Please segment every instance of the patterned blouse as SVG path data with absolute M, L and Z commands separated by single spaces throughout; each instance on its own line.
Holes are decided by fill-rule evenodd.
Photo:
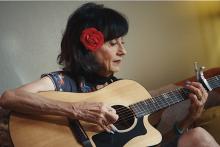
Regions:
M 107 77 L 103 77 L 95 75 L 95 76 L 84 78 L 85 77 L 81 77 L 77 80 L 80 81 L 78 83 L 76 79 L 73 78 L 69 72 L 63 71 L 57 71 L 49 73 L 48 73 L 41 75 L 41 78 L 48 76 L 52 81 L 55 87 L 55 91 L 72 92 L 83 92 L 83 93 L 95 91 L 100 88 L 96 88 L 100 85 L 107 85 L 113 82 L 118 80 L 117 78 L 113 76 Z

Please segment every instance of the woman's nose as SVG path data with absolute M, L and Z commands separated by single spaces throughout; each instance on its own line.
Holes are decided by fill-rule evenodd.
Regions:
M 118 55 L 122 56 L 127 54 L 127 52 L 123 44 L 121 42 L 118 48 L 118 53 L 117 51 Z

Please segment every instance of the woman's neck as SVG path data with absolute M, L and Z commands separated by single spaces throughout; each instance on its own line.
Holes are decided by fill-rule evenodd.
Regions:
M 101 85 L 107 83 L 105 82 L 110 83 L 111 83 L 111 80 L 113 76 L 112 74 L 110 75 L 111 74 L 107 75 L 94 74 L 92 75 L 86 76 L 85 79 L 89 82 L 96 85 Z
M 96 75 L 103 77 L 110 77 L 115 74 L 112 72 L 108 72 L 102 71 L 104 72 L 100 72 Z

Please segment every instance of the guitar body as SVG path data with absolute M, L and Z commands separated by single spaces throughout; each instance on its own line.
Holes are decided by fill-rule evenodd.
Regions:
M 150 146 L 158 144 L 161 142 L 162 138 L 161 134 L 156 129 L 152 127 L 148 121 L 148 115 L 137 119 L 136 117 L 132 116 L 132 112 L 127 107 L 132 104 L 146 99 L 151 97 L 149 93 L 141 85 L 134 81 L 130 80 L 119 80 L 97 91 L 89 93 L 80 93 L 58 92 L 40 92 L 39 94 L 47 98 L 61 101 L 72 102 L 82 101 L 91 102 L 102 102 L 110 106 L 116 108 L 117 113 L 121 111 L 125 111 L 122 116 L 119 115 L 119 120 L 123 120 L 120 117 L 125 117 L 124 122 L 115 127 L 120 131 L 113 134 L 105 132 L 96 132 L 93 130 L 94 124 L 84 122 L 80 121 L 93 146 L 99 147 L 123 147 L 121 146 L 130 147 L 136 146 L 139 147 Z M 38 116 L 16 113 L 12 113 L 10 117 L 9 127 L 10 133 L 13 143 L 15 147 L 77 147 L 82 145 L 78 143 L 70 129 L 68 120 L 66 117 L 54 116 Z M 131 116 L 127 119 L 126 115 Z

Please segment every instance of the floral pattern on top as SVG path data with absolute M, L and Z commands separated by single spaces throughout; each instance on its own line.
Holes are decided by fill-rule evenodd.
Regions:
M 52 81 L 55 87 L 55 91 L 73 92 L 77 92 L 78 91 L 77 89 L 77 85 L 74 79 L 71 78 L 67 72 L 63 71 L 57 71 L 53 72 L 44 74 L 41 75 L 41 79 L 42 78 L 46 76 L 48 76 Z

